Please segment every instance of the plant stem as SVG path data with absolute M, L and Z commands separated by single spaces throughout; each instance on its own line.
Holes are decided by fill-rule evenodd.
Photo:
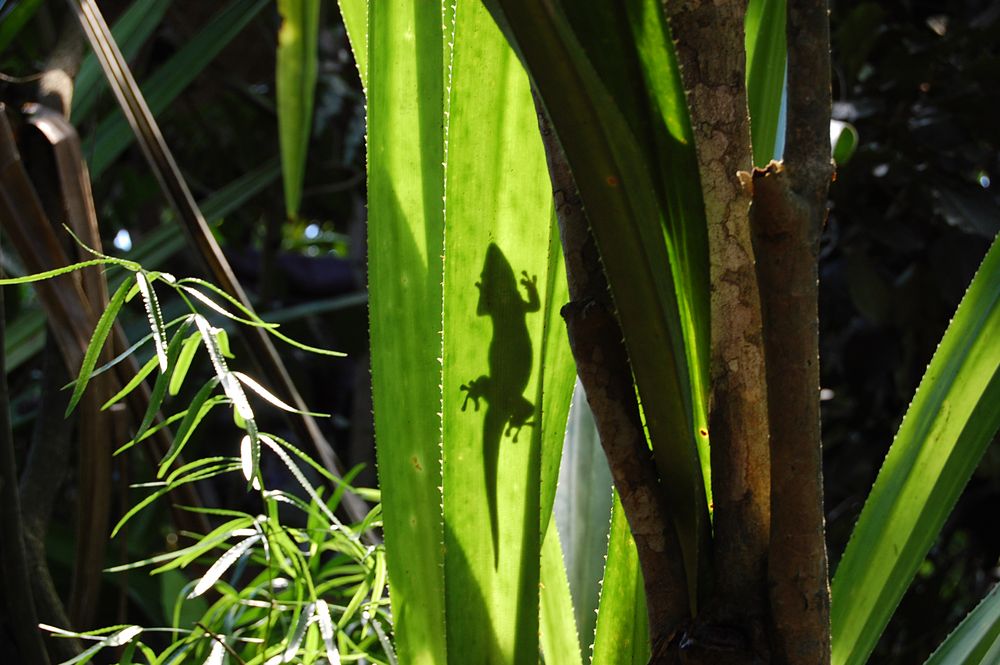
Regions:
M 689 619 L 688 591 L 680 545 L 666 509 L 655 464 L 642 427 L 631 368 L 594 238 L 568 163 L 536 95 L 540 129 L 546 152 L 566 266 L 571 301 L 562 310 L 579 376 L 595 419 L 597 428 L 636 546 L 644 581 L 651 641 L 655 644 L 672 643 Z
M 789 2 L 788 29 L 788 115 L 785 162 L 755 172 L 751 219 L 763 308 L 771 439 L 772 487 L 772 520 L 768 567 L 771 607 L 773 662 L 784 665 L 824 665 L 830 662 L 829 588 L 824 533 L 822 458 L 820 435 L 818 337 L 818 255 L 820 234 L 826 215 L 826 197 L 832 173 L 829 138 L 830 100 L 830 72 L 828 7 L 825 0 Z
M 770 455 L 761 306 L 749 223 L 751 152 L 745 76 L 744 26 L 746 1 L 719 3 L 703 0 L 664 3 L 676 43 L 695 140 L 708 229 L 711 284 L 711 364 L 710 427 L 714 537 L 714 587 L 706 607 L 707 620 L 738 626 L 750 643 L 750 651 L 763 658 L 766 651 L 765 618 L 767 614 L 766 560 L 770 526 Z

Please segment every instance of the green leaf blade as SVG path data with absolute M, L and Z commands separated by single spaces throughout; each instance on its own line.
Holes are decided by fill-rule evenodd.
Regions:
M 556 250 L 552 192 L 529 84 L 525 71 L 484 7 L 475 0 L 457 2 L 448 112 L 445 212 L 443 355 L 443 491 L 449 662 L 538 663 L 540 556 L 553 498 L 541 490 L 554 488 L 573 374 L 571 363 L 559 365 L 560 348 L 548 345 L 566 339 L 557 312 L 567 297 L 562 289 L 561 256 Z M 543 408 L 554 408 L 547 418 Z
M 707 440 L 698 434 L 706 422 L 708 354 L 708 272 L 707 235 L 693 144 L 672 44 L 660 4 L 652 0 L 629 0 L 623 13 L 616 3 L 539 3 L 528 0 L 485 0 L 527 66 L 569 162 L 597 242 L 631 358 L 642 358 L 633 368 L 651 442 L 685 560 L 692 611 L 696 609 L 698 570 L 708 564 L 704 545 L 710 536 L 706 487 L 710 472 Z M 631 39 L 607 39 L 608 34 L 630 35 Z
M 373 395 L 379 479 L 383 492 L 384 529 L 396 642 L 400 662 L 418 665 L 440 665 L 447 662 L 444 593 L 443 519 L 441 513 L 441 349 L 444 162 L 442 117 L 444 105 L 444 40 L 440 4 L 420 0 L 369 3 L 367 40 L 352 34 L 353 45 L 368 43 L 368 135 L 369 277 Z
M 583 665 L 582 654 L 575 624 L 572 599 L 557 528 L 554 520 L 550 520 L 543 542 L 541 558 L 540 627 L 540 643 L 546 665 Z
M 101 315 L 96 325 L 90 341 L 84 355 L 78 377 L 65 413 L 67 417 L 77 406 L 93 373 L 108 336 L 113 326 L 118 313 L 124 303 L 126 295 L 131 287 L 130 282 L 126 280 L 117 289 L 109 301 L 107 307 Z
M 1000 427 L 1000 324 L 1000 238 L 993 243 L 935 353 L 891 447 L 833 579 L 831 614 L 834 665 L 856 665 L 867 659 L 989 443 Z
M 320 0 L 278 0 L 278 10 L 282 20 L 278 35 L 276 58 L 276 90 L 279 133 L 284 179 L 286 214 L 291 219 L 296 217 L 300 206 L 308 147 L 311 134 L 313 109 L 318 63 L 318 41 L 320 10 Z
M 745 22 L 747 75 L 746 80 L 751 129 L 754 167 L 762 167 L 777 157 L 775 153 L 778 142 L 779 119 L 784 91 L 787 52 L 786 27 L 786 0 L 749 0 Z
M 649 658 L 650 653 L 644 588 L 636 548 L 622 507 L 616 491 L 613 506 L 607 560 L 599 607 L 592 662 L 604 665 L 644 665 Z

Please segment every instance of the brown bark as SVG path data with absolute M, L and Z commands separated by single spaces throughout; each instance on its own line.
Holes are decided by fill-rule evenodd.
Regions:
M 770 526 L 770 465 L 764 357 L 760 302 L 749 223 L 750 191 L 748 184 L 752 161 L 745 81 L 744 19 L 746 2 L 719 3 L 703 0 L 665 3 L 679 58 L 695 140 L 708 229 L 711 284 L 711 365 L 710 432 L 714 513 L 715 586 L 707 608 L 708 620 L 738 626 L 758 656 L 767 652 L 763 619 L 767 616 L 766 557 Z
M 540 128 L 546 152 L 566 266 L 571 301 L 562 310 L 579 376 L 595 419 L 599 436 L 635 542 L 645 587 L 651 641 L 655 644 L 672 644 L 689 619 L 688 592 L 680 546 L 666 509 L 652 453 L 647 444 L 639 413 L 633 378 L 620 326 L 615 314 L 599 254 L 568 163 L 540 104 L 536 102 Z
M 818 325 L 818 255 L 820 235 L 826 214 L 826 198 L 832 171 L 829 140 L 830 78 L 828 10 L 826 0 L 811 0 L 789 3 L 788 28 L 789 64 L 787 136 L 784 166 L 774 163 L 754 174 L 751 218 L 763 308 L 771 439 L 772 481 L 772 516 L 768 568 L 770 589 L 773 662 L 785 665 L 826 665 L 830 660 L 829 589 L 824 533 L 819 405 Z

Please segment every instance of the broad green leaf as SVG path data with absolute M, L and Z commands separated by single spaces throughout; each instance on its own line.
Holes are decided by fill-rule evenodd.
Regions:
M 400 662 L 415 665 L 441 665 L 448 662 L 445 643 L 443 520 L 441 514 L 441 348 L 444 162 L 444 40 L 440 4 L 423 0 L 393 0 L 368 4 L 368 143 L 369 277 L 373 398 L 379 479 L 383 492 L 384 525 L 396 643 Z
M 133 59 L 162 20 L 172 0 L 135 0 L 115 23 L 112 27 L 112 35 L 127 61 Z M 86 55 L 74 82 L 71 118 L 74 125 L 79 126 L 92 112 L 100 98 L 101 93 L 107 92 L 105 78 L 95 55 L 91 52 Z
M 152 113 L 156 115 L 165 110 L 174 100 L 237 34 L 266 6 L 271 3 L 266 0 L 232 0 L 210 20 L 200 32 L 195 36 L 141 86 L 144 97 Z M 95 138 L 90 166 L 92 178 L 97 179 L 134 140 L 134 135 L 126 120 L 118 110 L 99 123 L 94 133 Z
M 280 143 L 282 160 L 286 213 L 289 218 L 295 218 L 298 213 L 304 180 L 307 154 L 312 126 L 313 104 L 317 77 L 320 0 L 278 0 L 277 5 L 281 18 L 276 55 L 276 93 Z
M 869 496 L 832 582 L 832 662 L 836 665 L 853 665 L 865 662 L 983 454 L 1000 426 L 1000 299 L 1000 237 L 992 245 L 955 314 L 915 394 Z
M 1000 661 L 1000 586 L 995 586 L 983 600 L 959 625 L 938 648 L 924 665 L 989 665 Z
M 549 230 L 549 244 L 546 286 L 542 295 L 545 319 L 540 347 L 541 351 L 540 359 L 542 376 L 538 401 L 541 405 L 541 439 L 542 454 L 540 476 L 540 534 L 547 534 L 549 521 L 553 514 L 563 448 L 576 376 L 576 365 L 570 349 L 564 323 L 560 311 L 569 300 L 569 295 L 561 242 L 555 219 Z
M 540 542 L 550 514 L 573 373 L 568 364 L 563 374 L 545 371 L 550 359 L 559 355 L 559 349 L 547 345 L 566 338 L 556 312 L 567 297 L 555 295 L 562 276 L 560 255 L 553 249 L 556 230 L 550 182 L 529 84 L 525 71 L 484 7 L 476 0 L 459 0 L 456 7 L 448 110 L 445 208 L 443 352 L 443 500 L 445 523 L 445 568 L 449 662 L 538 663 Z M 560 402 L 561 417 L 545 417 L 544 406 Z M 543 500 L 542 486 L 551 490 Z
M 591 412 L 581 384 L 577 382 L 568 421 L 555 506 L 555 519 L 558 525 L 572 598 L 577 627 L 585 649 L 584 655 L 589 659 L 589 649 L 594 637 L 600 593 L 600 582 L 603 576 L 607 551 L 612 501 L 612 479 Z
M 338 3 L 343 21 L 352 49 L 363 89 L 367 89 L 368 73 L 368 0 L 339 0 Z
M 79 402 L 95 368 L 108 335 L 123 304 L 131 285 L 128 281 L 124 281 L 117 289 L 110 299 L 106 308 L 102 313 L 96 325 L 83 358 L 78 376 L 73 392 L 66 409 L 66 417 L 71 413 Z
M 698 433 L 705 429 L 708 361 L 708 264 L 706 230 L 695 154 L 679 72 L 661 4 L 655 0 L 630 0 L 626 3 L 512 0 L 485 0 L 528 69 L 572 169 L 598 245 L 628 347 L 656 461 L 668 497 L 685 560 L 692 609 L 696 605 L 698 570 L 709 554 L 702 546 L 709 538 L 706 480 L 709 473 L 707 439 Z M 608 39 L 608 35 L 625 35 L 629 38 Z
M 773 159 L 777 159 L 776 148 L 779 142 L 779 118 L 785 85 L 786 57 L 786 0 L 750 0 L 747 8 L 745 30 L 747 73 L 746 80 L 752 139 L 754 165 L 761 168 Z
M 613 506 L 607 559 L 602 587 L 593 651 L 592 663 L 603 665 L 645 665 L 650 654 L 645 597 L 642 575 L 634 541 L 616 491 Z
M 550 520 L 542 545 L 540 583 L 540 641 L 545 665 L 583 665 L 582 654 L 574 617 L 573 605 L 557 528 L 554 520 Z

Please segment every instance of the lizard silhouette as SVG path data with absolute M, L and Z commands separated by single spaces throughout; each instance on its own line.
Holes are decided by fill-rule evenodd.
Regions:
M 492 243 L 488 247 L 480 281 L 475 284 L 480 291 L 476 315 L 489 317 L 492 325 L 492 334 L 488 353 L 489 373 L 472 380 L 459 388 L 466 393 L 462 406 L 464 412 L 471 401 L 478 412 L 481 399 L 486 403 L 483 427 L 484 476 L 496 565 L 498 560 L 497 469 L 501 442 L 507 436 L 515 443 L 524 425 L 531 425 L 536 407 L 523 395 L 531 375 L 533 352 L 525 315 L 540 310 L 540 301 L 537 286 L 537 277 L 530 277 L 524 270 L 519 281 L 528 298 L 522 299 L 512 267 L 496 244 Z

